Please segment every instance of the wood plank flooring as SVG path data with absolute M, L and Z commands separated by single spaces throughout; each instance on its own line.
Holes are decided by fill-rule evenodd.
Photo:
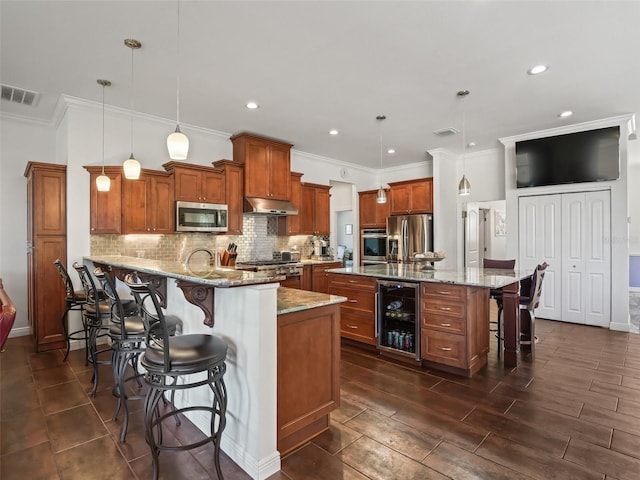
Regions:
M 524 360 L 518 368 L 504 370 L 492 347 L 489 365 L 470 379 L 430 370 L 409 367 L 346 345 L 342 349 L 341 372 L 341 407 L 331 414 L 330 429 L 282 459 L 282 470 L 268 480 L 532 479 L 640 479 L 640 336 L 591 327 L 537 320 L 536 361 Z M 105 380 L 96 398 L 89 398 L 91 372 L 76 350 L 65 363 L 61 351 L 34 354 L 28 337 L 10 339 L 0 359 L 0 478 L 7 480 L 28 478 L 65 479 L 150 479 L 150 461 L 142 430 L 141 403 L 135 401 L 126 444 L 118 443 L 119 422 L 110 420 L 115 401 Z M 161 479 L 216 479 L 209 448 L 161 455 Z M 201 435 L 187 420 L 167 434 L 175 443 L 186 443 Z M 249 479 L 226 455 L 222 466 L 227 480 Z M 100 377 L 107 380 L 111 374 L 107 366 Z

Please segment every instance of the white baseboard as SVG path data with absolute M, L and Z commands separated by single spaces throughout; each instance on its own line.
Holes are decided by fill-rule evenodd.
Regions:
M 12 329 L 9 334 L 9 338 L 15 337 L 26 336 L 31 335 L 31 328 L 29 327 L 21 327 L 17 328 L 12 328 Z

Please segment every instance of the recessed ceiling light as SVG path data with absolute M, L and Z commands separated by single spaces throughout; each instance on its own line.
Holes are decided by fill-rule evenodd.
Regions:
M 561 118 L 565 118 L 569 117 L 573 115 L 573 112 L 569 110 L 561 112 L 558 116 Z
M 255 109 L 259 108 L 259 105 L 255 102 L 251 101 L 246 103 L 246 108 L 251 109 Z
M 395 149 L 391 148 L 387 150 L 388 155 L 389 154 L 393 154 L 395 153 Z
M 331 129 L 330 131 L 329 129 L 329 134 L 332 135 L 338 135 L 339 133 L 340 132 L 336 129 Z
M 526 71 L 530 75 L 536 75 L 544 72 L 549 68 L 545 65 L 537 65 Z

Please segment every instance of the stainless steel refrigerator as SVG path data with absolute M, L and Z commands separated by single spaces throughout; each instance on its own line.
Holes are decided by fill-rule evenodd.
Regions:
M 416 255 L 434 251 L 433 238 L 433 214 L 418 214 L 414 215 L 395 215 L 387 218 L 387 262 L 407 263 L 411 261 Z

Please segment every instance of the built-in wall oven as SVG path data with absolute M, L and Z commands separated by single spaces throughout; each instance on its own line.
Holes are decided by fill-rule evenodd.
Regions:
M 387 236 L 386 229 L 365 229 L 361 231 L 361 240 L 362 244 L 361 253 L 361 265 L 387 263 Z

